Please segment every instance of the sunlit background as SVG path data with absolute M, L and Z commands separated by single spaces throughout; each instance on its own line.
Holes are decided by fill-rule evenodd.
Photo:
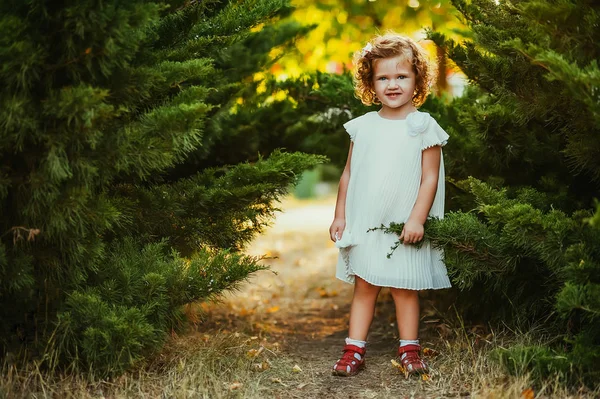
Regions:
M 458 18 L 456 11 L 447 0 L 438 1 L 426 0 L 377 1 L 355 0 L 321 0 L 317 1 L 295 0 L 293 4 L 296 8 L 291 18 L 307 25 L 315 25 L 309 35 L 296 41 L 295 48 L 281 57 L 271 69 L 271 73 L 281 79 L 300 76 L 303 72 L 318 71 L 333 73 L 341 73 L 346 69 L 352 69 L 352 54 L 363 47 L 370 38 L 377 34 L 391 30 L 411 37 L 427 50 L 431 57 L 441 68 L 434 90 L 438 93 L 445 93 L 453 97 L 461 94 L 465 84 L 463 76 L 452 64 L 448 62 L 441 51 L 430 41 L 426 40 L 426 29 L 432 29 L 459 40 L 464 26 Z M 277 49 L 271 54 L 277 58 Z

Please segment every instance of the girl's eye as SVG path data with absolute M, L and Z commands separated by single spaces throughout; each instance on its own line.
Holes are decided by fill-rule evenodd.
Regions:
M 379 80 L 384 80 L 387 78 L 383 77 L 380 77 Z
M 403 75 L 401 75 L 397 77 L 400 79 L 404 79 L 407 77 Z

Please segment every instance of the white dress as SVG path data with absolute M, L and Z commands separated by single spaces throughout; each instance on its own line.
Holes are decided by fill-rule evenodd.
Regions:
M 415 203 L 420 186 L 422 150 L 437 145 L 444 146 L 449 136 L 428 113 L 417 111 L 410 113 L 405 120 L 390 120 L 382 117 L 374 111 L 348 121 L 344 126 L 354 144 L 346 200 L 346 231 L 350 231 L 353 245 L 341 248 L 336 269 L 336 277 L 352 284 L 356 275 L 373 285 L 418 290 L 447 288 L 451 286 L 443 259 L 443 251 L 433 248 L 426 241 L 419 250 L 411 245 L 399 245 L 390 258 L 386 257 L 399 236 L 378 230 L 366 232 L 371 228 L 395 222 L 406 222 Z M 441 219 L 444 215 L 444 167 L 442 155 L 437 191 L 429 215 Z

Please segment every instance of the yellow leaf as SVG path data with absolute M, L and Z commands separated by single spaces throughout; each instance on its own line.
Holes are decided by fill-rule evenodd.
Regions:
M 302 370 L 298 365 L 294 365 L 292 369 L 293 372 L 298 373 L 302 372 Z
M 535 394 L 532 388 L 528 388 L 521 393 L 521 397 L 525 399 L 534 399 L 535 395 Z
M 425 381 L 429 381 L 431 378 L 429 374 L 422 374 L 421 377 L 422 380 Z
M 338 292 L 334 290 L 330 291 L 328 291 L 324 288 L 320 287 L 318 290 L 320 297 L 325 298 L 334 297 L 338 296 Z
M 246 355 L 248 358 L 252 358 L 256 357 L 257 351 L 258 353 L 257 349 L 251 349 L 247 351 Z
M 276 312 L 281 309 L 280 308 L 279 306 L 274 306 L 272 307 L 267 309 L 267 313 L 272 313 Z
M 391 362 L 392 366 L 398 368 L 401 372 L 405 372 L 405 370 L 404 366 L 396 361 L 397 360 L 392 359 Z

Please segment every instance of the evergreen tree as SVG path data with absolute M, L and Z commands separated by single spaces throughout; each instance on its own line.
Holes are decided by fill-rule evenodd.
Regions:
M 292 11 L 286 0 L 229 1 L 72 1 L 60 2 L 0 0 L 0 105 L 0 235 L 0 342 L 4 353 L 27 347 L 53 364 L 72 364 L 101 373 L 118 373 L 161 345 L 169 331 L 184 326 L 181 306 L 235 287 L 251 273 L 262 268 L 259 259 L 245 256 L 239 250 L 270 221 L 276 202 L 303 171 L 323 161 L 320 157 L 255 146 L 252 152 L 236 151 L 243 133 L 238 126 L 221 127 L 220 121 L 244 108 L 242 95 L 253 74 L 272 62 L 267 54 L 273 47 L 284 46 L 308 29 L 283 19 Z
M 434 109 L 443 125 L 453 134 L 449 169 L 450 203 L 457 212 L 450 213 L 444 221 L 430 225 L 429 238 L 446 249 L 446 261 L 455 283 L 462 291 L 460 300 L 474 312 L 502 317 L 506 323 L 514 325 L 536 322 L 563 338 L 552 347 L 516 348 L 498 352 L 498 358 L 514 372 L 530 371 L 537 377 L 557 373 L 565 379 L 597 383 L 600 372 L 600 238 L 593 199 L 600 198 L 600 72 L 597 61 L 600 57 L 600 7 L 597 3 L 583 0 L 548 1 L 530 0 L 503 2 L 453 0 L 471 30 L 471 39 L 459 44 L 433 31 L 430 36 L 467 75 L 472 85 L 465 95 L 445 109 Z

